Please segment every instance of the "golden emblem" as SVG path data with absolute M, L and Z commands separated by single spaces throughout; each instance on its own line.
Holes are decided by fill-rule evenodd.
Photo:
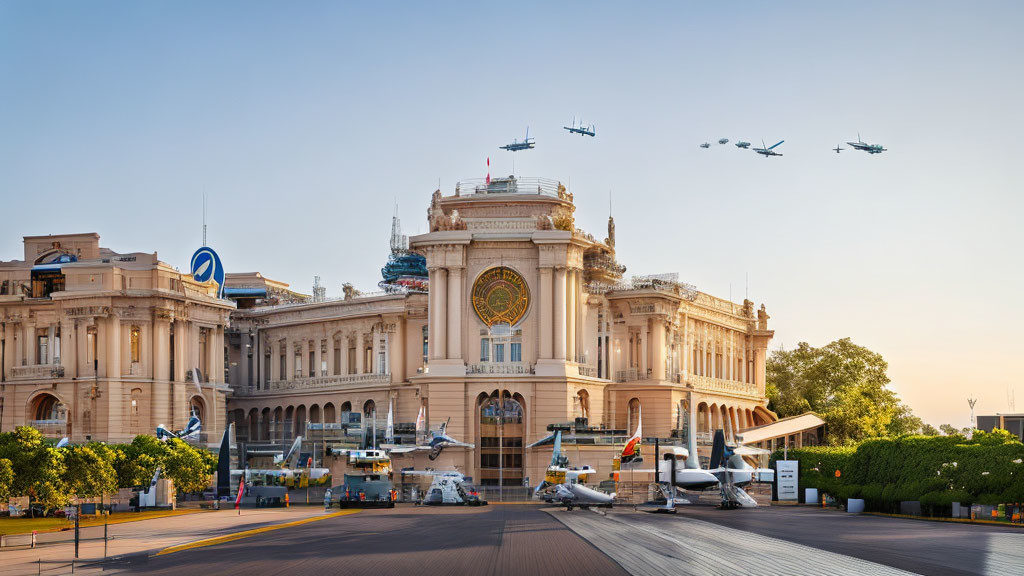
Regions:
M 474 309 L 480 319 L 489 326 L 504 322 L 513 327 L 522 320 L 528 310 L 530 299 L 529 289 L 524 277 L 514 270 L 506 267 L 495 267 L 482 272 L 474 282 L 472 292 L 472 301 Z

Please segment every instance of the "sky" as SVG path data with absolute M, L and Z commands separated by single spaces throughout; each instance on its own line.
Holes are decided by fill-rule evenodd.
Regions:
M 99 232 L 102 245 L 117 251 L 158 252 L 161 259 L 183 270 L 202 241 L 202 197 L 208 197 L 208 239 L 230 272 L 258 271 L 309 293 L 315 274 L 335 297 L 345 281 L 373 291 L 388 254 L 390 222 L 396 203 L 406 234 L 424 233 L 430 195 L 438 186 L 449 195 L 458 180 L 479 177 L 512 173 L 513 154 L 497 148 L 530 131 L 537 148 L 515 154 L 515 174 L 560 179 L 575 193 L 577 225 L 603 239 L 610 205 L 616 221 L 618 257 L 632 275 L 673 272 L 705 293 L 766 303 L 777 347 L 820 346 L 844 336 L 885 356 L 895 391 L 928 423 L 969 425 L 968 396 L 978 398 L 977 414 L 1008 412 L 1011 391 L 1024 412 L 1022 262 L 1024 92 L 1024 4 L 1017 2 L 778 2 L 633 4 L 618 2 L 387 3 L 297 2 L 65 2 L 1 0 L 0 22 L 0 260 L 21 259 L 23 235 Z M 757 145 L 785 140 L 780 157 L 767 159 L 731 145 L 741 139 Z M 560 128 L 580 116 L 597 128 L 597 138 L 575 137 Z M 858 135 L 889 150 L 876 156 L 848 149 Z

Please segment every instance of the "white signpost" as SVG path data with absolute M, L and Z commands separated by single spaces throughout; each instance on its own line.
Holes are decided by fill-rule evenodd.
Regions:
M 798 501 L 798 479 L 799 461 L 780 460 L 776 462 L 777 476 L 777 495 L 778 501 Z

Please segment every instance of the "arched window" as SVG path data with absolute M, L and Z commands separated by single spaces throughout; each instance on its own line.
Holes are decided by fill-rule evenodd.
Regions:
M 524 399 L 518 394 L 510 395 L 508 391 L 495 392 L 492 396 L 482 395 L 478 397 L 479 407 L 479 431 L 480 485 L 490 485 L 521 486 L 525 477 L 523 468 L 525 427 L 524 422 Z
M 641 405 L 638 398 L 632 398 L 628 403 L 627 434 L 633 434 L 640 420 L 641 414 Z
M 139 363 L 141 356 L 141 332 L 139 327 L 133 325 L 130 330 L 130 357 L 132 363 Z
M 57 397 L 50 394 L 40 394 L 33 402 L 32 408 L 33 420 L 42 421 L 54 421 L 62 419 L 63 413 L 63 406 Z
M 363 413 L 366 418 L 372 417 L 375 412 L 375 402 L 372 400 L 367 400 L 363 406 Z

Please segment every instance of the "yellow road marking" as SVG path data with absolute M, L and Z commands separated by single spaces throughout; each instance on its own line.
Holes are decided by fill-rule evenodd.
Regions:
M 350 509 L 324 515 L 312 517 L 290 522 L 257 528 L 235 533 L 168 547 L 158 552 L 155 556 L 169 554 L 185 550 L 221 544 L 245 538 L 262 533 L 296 526 L 335 517 L 357 513 L 359 509 Z

